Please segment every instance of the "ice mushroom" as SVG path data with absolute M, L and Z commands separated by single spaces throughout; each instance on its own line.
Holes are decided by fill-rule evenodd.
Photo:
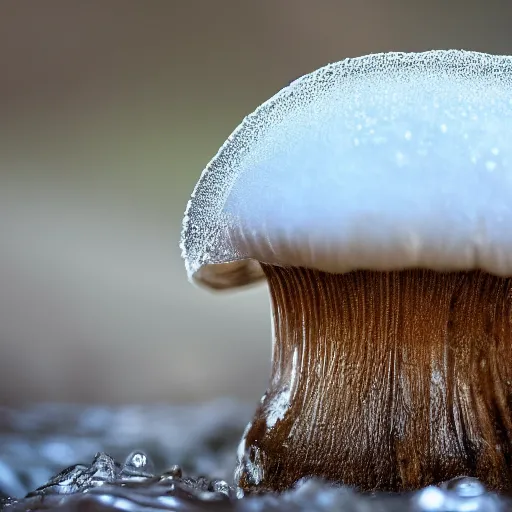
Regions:
M 266 278 L 271 296 L 273 319 L 272 371 L 268 388 L 240 442 L 235 480 L 244 490 L 285 490 L 302 477 L 314 475 L 368 490 L 406 491 L 462 475 L 477 477 L 492 489 L 511 489 L 512 481 L 512 57 L 452 50 L 417 53 L 376 54 L 331 64 L 292 82 L 243 120 L 202 173 L 186 209 L 180 246 L 191 281 L 216 289 L 228 289 Z

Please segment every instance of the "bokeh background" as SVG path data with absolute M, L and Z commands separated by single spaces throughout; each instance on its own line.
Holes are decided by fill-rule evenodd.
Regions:
M 0 10 L 0 404 L 11 405 L 37 401 L 105 402 L 110 403 L 203 401 L 223 394 L 256 401 L 265 389 L 270 363 L 270 315 L 265 286 L 228 294 L 215 294 L 193 287 L 187 281 L 178 246 L 182 216 L 189 195 L 203 167 L 242 118 L 288 82 L 327 63 L 351 56 L 390 50 L 418 51 L 436 48 L 463 48 L 496 53 L 512 53 L 512 2 L 508 0 L 349 0 L 86 0 L 2 0 Z

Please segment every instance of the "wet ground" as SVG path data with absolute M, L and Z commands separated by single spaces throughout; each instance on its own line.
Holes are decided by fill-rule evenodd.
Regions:
M 200 406 L 127 406 L 115 408 L 54 405 L 40 405 L 17 411 L 0 408 L 0 508 L 6 512 L 28 510 L 105 511 L 115 510 L 140 511 L 174 510 L 183 512 L 208 511 L 308 511 L 437 512 L 483 512 L 512 511 L 512 502 L 487 492 L 478 481 L 468 478 L 455 480 L 441 487 L 430 487 L 409 495 L 389 495 L 363 496 L 350 489 L 314 480 L 304 481 L 285 494 L 238 497 L 231 481 L 237 444 L 246 423 L 250 417 L 253 407 L 226 400 L 220 400 Z

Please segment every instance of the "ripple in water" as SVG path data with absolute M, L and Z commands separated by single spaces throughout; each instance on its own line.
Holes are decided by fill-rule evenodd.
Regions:
M 182 512 L 219 511 L 260 512 L 266 511 L 321 512 L 334 510 L 356 512 L 498 512 L 512 510 L 512 501 L 487 491 L 477 479 L 462 476 L 436 487 L 431 486 L 414 493 L 399 495 L 384 494 L 364 495 L 342 486 L 333 485 L 316 479 L 302 480 L 291 490 L 280 495 L 268 493 L 237 498 L 237 491 L 227 480 L 189 476 L 181 465 L 168 465 L 165 471 L 156 472 L 152 455 L 143 450 L 132 451 L 121 464 L 105 451 L 98 452 L 90 463 L 74 465 L 47 478 L 45 483 L 22 495 L 25 486 L 43 474 L 37 456 L 44 457 L 47 465 L 54 459 L 48 448 L 58 441 L 71 450 L 99 444 L 119 449 L 119 439 L 133 443 L 134 438 L 148 442 L 152 436 L 153 450 L 167 464 L 173 454 L 179 462 L 196 470 L 201 467 L 213 467 L 216 473 L 224 473 L 228 453 L 234 461 L 235 447 L 250 410 L 221 401 L 216 407 L 163 408 L 145 407 L 129 413 L 125 408 L 99 410 L 94 408 L 95 422 L 77 421 L 77 411 L 83 419 L 83 408 L 76 408 L 71 412 L 64 406 L 52 408 L 52 415 L 45 407 L 22 412 L 0 410 L 0 506 L 6 512 L 32 510 L 85 511 L 178 511 Z M 170 440 L 168 436 L 184 418 L 199 420 L 203 413 L 210 416 L 196 436 L 188 429 Z M 127 429 L 119 420 L 131 419 L 132 436 L 118 437 L 118 428 Z M 213 410 L 217 410 L 228 422 L 210 417 Z M 167 425 L 166 434 L 162 431 L 155 432 L 162 424 Z M 192 454 L 188 441 L 196 449 Z M 155 414 L 161 422 L 153 423 Z M 98 418 L 103 418 L 103 423 L 98 425 Z M 18 459 L 8 459 L 15 453 Z M 201 459 L 210 460 L 205 466 Z M 57 441 L 56 432 L 63 438 Z M 9 491 L 18 497 L 8 496 Z M 29 466 L 27 460 L 35 461 Z

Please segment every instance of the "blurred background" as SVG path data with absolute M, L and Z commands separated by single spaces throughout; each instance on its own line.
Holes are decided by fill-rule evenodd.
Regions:
M 3 406 L 39 401 L 103 402 L 107 403 L 203 401 L 223 394 L 256 401 L 265 390 L 270 365 L 270 315 L 265 285 L 235 293 L 214 294 L 188 284 L 178 246 L 182 216 L 189 195 L 202 170 L 240 120 L 288 82 L 327 63 L 347 57 L 390 50 L 417 51 L 435 48 L 464 48 L 493 53 L 512 53 L 511 0 L 422 0 L 405 2 L 401 0 L 260 0 L 256 2 L 233 0 L 48 0 L 44 1 L 2 0 L 0 10 L 0 402 Z

